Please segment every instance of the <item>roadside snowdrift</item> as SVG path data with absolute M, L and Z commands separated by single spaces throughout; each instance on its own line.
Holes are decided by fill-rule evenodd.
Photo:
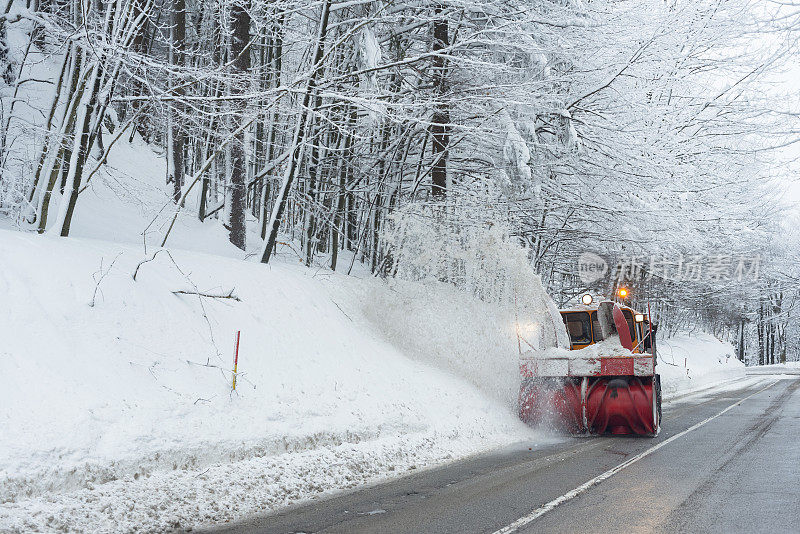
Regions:
M 721 341 L 708 333 L 692 333 L 684 332 L 665 339 L 657 339 L 658 362 L 657 371 L 661 376 L 663 395 L 667 398 L 688 392 L 713 386 L 729 380 L 745 377 L 745 365 L 735 357 L 735 349 L 730 343 Z
M 516 389 L 516 339 L 508 315 L 477 301 L 431 286 L 413 307 L 381 281 L 357 279 L 279 264 L 270 266 L 173 249 L 140 266 L 135 282 L 131 276 L 145 256 L 140 248 L 82 239 L 66 239 L 0 231 L 0 419 L 3 427 L 0 456 L 0 529 L 91 531 L 157 530 L 230 520 L 295 502 L 327 491 L 355 486 L 395 473 L 456 458 L 535 435 L 518 421 L 508 393 Z M 395 299 L 392 313 L 423 314 L 427 304 L 437 302 L 429 314 L 445 314 L 468 306 L 443 337 L 438 330 L 411 332 L 401 323 L 388 330 L 378 319 L 383 301 Z M 472 347 L 470 358 L 480 355 L 486 365 L 466 366 L 461 378 L 457 359 L 448 359 L 447 349 L 460 331 Z M 241 330 L 238 394 L 230 395 L 234 331 Z M 412 351 L 409 357 L 388 341 L 412 337 L 419 349 L 428 341 L 433 349 L 424 359 Z M 201 297 L 175 291 L 235 296 L 240 299 Z M 430 316 L 431 324 L 443 324 L 448 318 Z
M 796 361 L 792 362 L 788 362 L 781 364 L 776 364 L 750 367 L 747 371 L 749 375 L 795 375 L 800 374 L 800 361 Z

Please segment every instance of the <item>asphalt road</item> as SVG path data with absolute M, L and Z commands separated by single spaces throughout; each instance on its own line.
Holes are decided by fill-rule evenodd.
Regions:
M 674 400 L 664 406 L 661 434 L 655 438 L 611 437 L 571 438 L 564 442 L 539 448 L 525 443 L 497 452 L 407 476 L 400 479 L 224 527 L 214 532 L 248 533 L 341 532 L 410 533 L 533 532 L 800 532 L 800 376 L 778 378 L 764 374 L 715 391 Z

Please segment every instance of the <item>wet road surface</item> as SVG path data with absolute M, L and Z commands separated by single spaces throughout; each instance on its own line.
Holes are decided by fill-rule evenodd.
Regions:
M 526 443 L 356 491 L 314 501 L 275 514 L 255 517 L 241 523 L 222 526 L 213 532 L 249 533 L 340 532 L 400 533 L 629 532 L 800 532 L 800 376 L 759 375 L 710 391 L 679 398 L 665 404 L 661 432 L 657 438 L 617 437 L 569 438 L 560 443 L 537 447 Z

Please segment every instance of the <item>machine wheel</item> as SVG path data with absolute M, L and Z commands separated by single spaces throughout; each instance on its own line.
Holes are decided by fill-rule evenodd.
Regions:
M 660 424 L 662 413 L 662 394 L 660 380 L 660 375 L 655 374 L 653 378 L 653 412 L 656 432 L 651 436 L 655 437 L 658 433 L 660 429 Z

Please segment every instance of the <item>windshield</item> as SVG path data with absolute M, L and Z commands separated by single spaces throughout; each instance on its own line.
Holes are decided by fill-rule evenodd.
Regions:
M 590 318 L 588 312 L 573 312 L 563 314 L 563 318 L 570 338 L 571 343 L 573 346 L 577 344 L 581 345 L 590 344 L 591 342 Z

